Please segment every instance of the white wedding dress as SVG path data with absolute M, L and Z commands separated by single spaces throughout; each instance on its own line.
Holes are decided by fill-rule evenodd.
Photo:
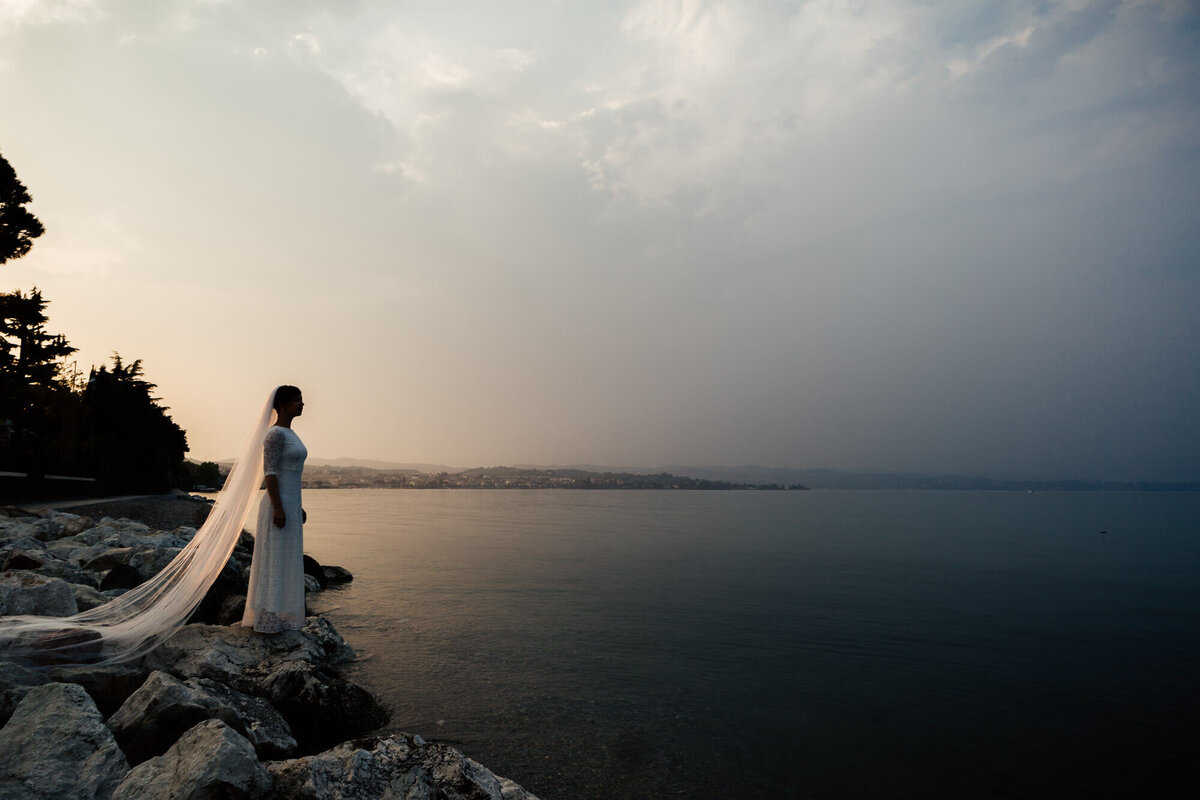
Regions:
M 305 623 L 305 586 L 303 566 L 303 529 L 301 498 L 301 480 L 307 450 L 297 434 L 289 428 L 273 426 L 265 434 L 263 446 L 264 475 L 276 475 L 280 499 L 287 519 L 283 528 L 275 526 L 270 496 L 264 493 L 259 506 L 253 556 L 243 625 L 264 633 L 274 633 L 286 629 L 300 629 Z

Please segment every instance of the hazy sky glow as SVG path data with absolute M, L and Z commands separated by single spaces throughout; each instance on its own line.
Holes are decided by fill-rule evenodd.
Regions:
M 233 455 L 269 387 L 283 381 L 303 387 L 309 409 L 297 426 L 313 455 L 449 463 L 754 464 L 1121 479 L 1200 480 L 1200 13 L 1190 0 L 687 2 L 296 2 L 0 0 L 0 148 L 29 188 L 47 232 L 28 257 L 0 268 L 3 289 L 39 286 L 51 302 L 51 329 L 68 334 L 84 369 L 115 350 L 142 361 L 200 459 Z

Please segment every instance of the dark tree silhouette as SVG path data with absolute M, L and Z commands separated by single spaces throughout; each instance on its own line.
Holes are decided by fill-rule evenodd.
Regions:
M 45 229 L 40 221 L 23 206 L 33 200 L 9 162 L 0 153 L 0 264 L 25 255 L 32 248 L 32 240 L 42 235 Z
M 188 446 L 185 433 L 170 417 L 152 394 L 155 385 L 145 380 L 140 360 L 126 363 L 119 354 L 114 354 L 111 369 L 104 365 L 92 370 L 82 397 L 82 427 L 87 459 L 95 475 L 101 480 L 106 491 L 166 491 L 174 487 Z
M 45 313 L 47 302 L 36 285 L 28 296 L 19 291 L 0 294 L 0 373 L 25 386 L 47 389 L 59 382 L 60 359 L 75 351 L 62 334 L 49 334 L 44 326 L 48 319 Z
M 45 299 L 36 287 L 27 295 L 19 291 L 0 294 L 0 468 L 35 473 L 48 469 L 56 469 L 73 456 L 73 404 L 69 384 L 60 377 L 61 359 L 75 351 L 62 335 L 48 333 L 46 329 Z

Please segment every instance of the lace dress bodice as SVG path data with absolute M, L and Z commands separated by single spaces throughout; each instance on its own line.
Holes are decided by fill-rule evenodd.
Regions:
M 307 449 L 296 433 L 289 428 L 273 426 L 268 431 L 264 439 L 264 476 L 275 475 L 278 481 L 282 500 L 285 485 L 290 493 L 294 492 L 298 500 L 302 475 L 307 453 Z M 284 499 L 285 508 L 288 502 Z

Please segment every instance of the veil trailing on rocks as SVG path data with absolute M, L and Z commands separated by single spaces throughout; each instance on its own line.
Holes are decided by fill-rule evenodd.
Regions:
M 69 617 L 16 616 L 0 618 L 0 660 L 18 661 L 28 665 L 103 664 L 129 661 L 144 655 L 173 634 L 189 618 L 224 567 L 238 541 L 247 512 L 263 481 L 263 437 L 275 417 L 273 389 L 205 522 L 184 549 L 157 575 L 107 603 Z

